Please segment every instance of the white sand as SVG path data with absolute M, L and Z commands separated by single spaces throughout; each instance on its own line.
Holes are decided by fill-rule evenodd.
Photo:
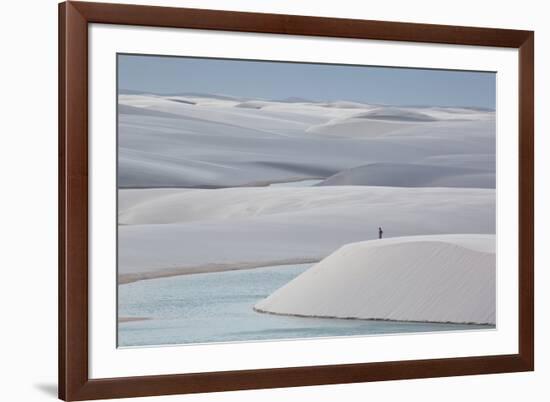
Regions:
M 328 186 L 296 188 L 271 187 L 206 190 L 158 189 L 140 190 L 121 190 L 119 202 L 119 278 L 122 282 L 161 276 L 252 267 L 319 261 L 343 245 L 348 243 L 377 238 L 377 226 L 383 226 L 387 237 L 419 235 L 429 233 L 439 234 L 458 233 L 495 233 L 494 189 L 426 188 L 401 188 L 354 186 Z
M 345 244 L 376 238 L 378 226 L 383 226 L 387 237 L 458 233 L 495 233 L 494 157 L 495 153 L 495 117 L 493 111 L 463 108 L 419 107 L 391 107 L 343 101 L 315 102 L 304 99 L 274 100 L 237 98 L 229 96 L 188 93 L 165 96 L 128 93 L 119 95 L 119 186 L 125 190 L 119 190 L 119 281 L 123 282 L 169 275 L 319 261 Z M 327 179 L 325 185 L 308 188 L 268 187 L 272 183 L 321 179 Z
M 426 224 L 439 225 L 449 233 L 457 229 L 457 220 L 450 214 L 476 215 L 484 224 L 483 228 L 490 229 L 494 220 L 492 213 L 494 206 L 494 189 L 458 188 L 422 188 L 350 186 L 281 187 L 252 187 L 217 189 L 128 189 L 119 191 L 119 207 L 118 214 L 119 224 L 126 225 L 164 224 L 233 220 L 274 217 L 282 222 L 309 217 L 325 221 L 329 219 L 371 215 L 378 216 L 381 222 L 390 219 L 391 215 L 396 215 L 401 225 L 392 224 L 388 228 L 394 236 L 399 227 L 405 225 L 408 219 L 405 215 L 417 213 L 413 220 L 427 220 Z M 449 213 L 445 223 L 434 222 L 435 217 Z M 483 218 L 485 211 L 488 216 Z
M 404 187 L 454 187 L 477 188 L 495 188 L 495 174 L 489 169 L 467 167 L 421 164 L 379 163 L 370 164 L 342 171 L 322 181 L 319 185 L 324 186 L 347 185 L 367 185 L 374 186 L 378 185 Z
M 256 305 L 257 310 L 271 313 L 306 316 L 414 321 L 490 324 L 495 324 L 496 285 L 495 280 L 495 239 L 493 235 L 440 235 L 436 236 L 418 236 L 369 241 L 351 244 L 344 246 Z
M 430 164 L 429 158 L 446 157 L 445 166 L 470 168 L 455 155 L 471 155 L 472 159 L 485 164 L 489 173 L 494 173 L 495 135 L 494 112 L 460 108 L 406 108 L 384 107 L 351 102 L 316 103 L 307 101 L 291 102 L 233 98 L 219 95 L 189 94 L 169 96 L 122 94 L 119 98 L 119 184 L 122 188 L 170 187 L 197 187 L 208 188 L 255 185 L 332 176 L 344 170 L 373 163 Z M 391 176 L 378 174 L 377 185 L 391 185 Z M 459 186 L 465 182 L 455 182 L 452 186 Z M 437 184 L 443 186 L 449 184 L 444 181 Z

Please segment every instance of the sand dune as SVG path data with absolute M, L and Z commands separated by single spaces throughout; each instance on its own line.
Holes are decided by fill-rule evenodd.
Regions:
M 350 109 L 370 109 L 375 107 L 364 103 L 349 101 L 332 101 L 334 102 L 323 103 L 322 106 L 327 107 L 333 108 Z
M 495 233 L 495 206 L 494 189 L 426 188 L 400 188 L 356 186 L 296 188 L 271 187 L 206 190 L 156 189 L 142 190 L 121 190 L 119 198 L 119 278 L 152 277 L 158 275 L 233 269 L 237 268 L 319 261 L 343 245 L 349 243 L 376 238 L 378 226 L 383 226 L 387 237 L 416 235 L 430 233 Z
M 459 167 L 474 169 L 489 172 L 494 172 L 496 164 L 496 156 L 493 154 L 448 154 L 446 155 L 437 155 L 428 157 L 421 161 L 422 163 L 434 166 Z
M 418 111 L 414 111 L 405 109 L 397 108 L 391 108 L 387 107 L 385 108 L 378 108 L 374 110 L 355 115 L 352 117 L 357 118 L 363 118 L 368 119 L 393 121 L 406 122 L 430 122 L 438 120 L 428 114 Z
M 470 212 L 490 210 L 494 205 L 494 189 L 440 188 L 405 188 L 354 186 L 327 186 L 325 187 L 267 187 L 233 188 L 210 190 L 172 189 L 161 189 L 119 190 L 119 224 L 129 225 L 165 224 L 232 220 L 287 215 L 297 218 L 312 216 L 324 217 L 323 221 L 354 214 L 375 214 L 381 216 L 417 211 L 422 216 L 461 209 Z M 487 222 L 493 222 L 495 217 L 491 217 Z
M 496 285 L 495 280 L 495 239 L 493 235 L 442 235 L 436 236 L 418 236 L 360 242 L 344 246 L 256 305 L 255 310 L 279 314 L 324 317 L 460 323 L 495 324 Z
M 331 176 L 347 169 L 373 163 L 399 163 L 432 164 L 430 159 L 448 155 L 445 165 L 451 167 L 465 167 L 463 161 L 453 159 L 452 155 L 494 155 L 495 140 L 494 112 L 461 108 L 439 108 L 417 107 L 398 108 L 372 105 L 346 101 L 324 102 L 312 102 L 305 100 L 290 102 L 234 98 L 221 95 L 187 94 L 158 95 L 129 93 L 119 95 L 119 186 L 123 188 L 174 187 L 208 188 L 246 186 Z
M 245 108 L 252 109 L 260 109 L 266 106 L 268 106 L 273 103 L 272 102 L 260 101 L 247 101 L 236 104 L 235 107 Z
M 376 137 L 392 133 L 396 133 L 410 125 L 396 121 L 383 121 L 369 120 L 354 117 L 352 118 L 338 118 L 319 125 L 309 127 L 305 132 L 312 134 L 333 137 L 356 138 L 363 138 Z
M 421 164 L 375 163 L 342 171 L 326 179 L 317 185 L 322 186 L 349 185 L 391 186 L 402 187 L 457 187 L 480 188 L 495 188 L 495 177 L 494 173 L 479 169 L 450 166 L 442 166 Z
M 127 93 L 119 95 L 119 145 L 118 168 L 119 202 L 119 280 L 126 281 L 172 274 L 318 261 L 345 244 L 376 238 L 378 226 L 383 226 L 388 236 L 460 233 L 495 233 L 494 159 L 495 149 L 495 112 L 463 108 L 405 107 L 398 108 L 344 101 L 314 102 L 303 99 L 273 101 L 191 93 L 164 95 Z M 299 188 L 267 187 L 272 183 L 327 178 L 323 186 Z M 439 187 L 398 187 L 406 185 Z M 482 188 L 449 188 L 465 186 Z

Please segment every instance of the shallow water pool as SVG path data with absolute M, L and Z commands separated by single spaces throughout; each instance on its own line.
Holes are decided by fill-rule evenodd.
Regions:
M 213 273 L 196 274 L 140 281 L 119 286 L 119 317 L 148 317 L 148 320 L 119 323 L 118 343 L 120 347 L 196 343 L 254 341 L 282 339 L 368 335 L 400 333 L 489 329 L 494 326 L 398 322 L 366 320 L 309 318 L 284 316 L 255 312 L 253 305 L 306 270 L 312 264 L 300 264 Z

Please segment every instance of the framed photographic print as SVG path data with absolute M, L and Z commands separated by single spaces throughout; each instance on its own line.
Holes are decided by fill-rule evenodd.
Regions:
M 59 89 L 59 389 L 62 400 L 75 400 L 282 387 L 534 370 L 533 307 L 533 171 L 534 33 L 527 31 L 127 5 L 68 2 L 60 4 Z

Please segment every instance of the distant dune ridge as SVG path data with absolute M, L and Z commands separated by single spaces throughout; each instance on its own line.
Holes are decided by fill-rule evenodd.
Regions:
M 406 110 L 408 109 L 393 108 L 387 107 L 389 108 L 380 108 L 360 114 L 352 116 L 355 118 L 361 118 L 379 120 L 395 121 L 408 122 L 430 122 L 437 121 L 437 118 L 433 117 L 428 114 L 418 111 Z
M 399 185 L 394 178 L 380 172 L 380 164 L 399 165 L 412 171 L 419 165 L 432 165 L 432 157 L 448 168 L 472 168 L 471 176 L 458 177 L 444 173 L 434 186 L 455 186 L 494 187 L 495 121 L 494 111 L 476 108 L 380 106 L 348 101 L 317 102 L 299 98 L 279 101 L 235 98 L 230 96 L 187 93 L 166 95 L 140 94 L 135 91 L 123 91 L 119 96 L 119 188 L 179 187 L 198 188 L 212 188 L 262 185 L 299 179 L 327 178 L 360 166 L 377 165 L 374 182 L 369 178 L 365 184 L 361 179 L 356 184 L 391 186 Z M 429 180 L 416 179 L 417 185 L 433 185 Z M 468 167 L 468 158 L 475 162 Z
M 480 188 L 495 188 L 495 173 L 484 169 L 469 168 L 454 166 L 443 166 L 420 164 L 376 163 L 367 165 L 353 168 L 338 173 L 322 181 L 318 186 L 351 185 L 357 185 L 409 187 L 457 187 Z
M 496 282 L 495 235 L 439 235 L 435 236 L 417 236 L 368 241 L 345 245 L 298 277 L 255 305 L 255 310 L 277 314 L 326 317 L 410 321 L 495 324 Z

